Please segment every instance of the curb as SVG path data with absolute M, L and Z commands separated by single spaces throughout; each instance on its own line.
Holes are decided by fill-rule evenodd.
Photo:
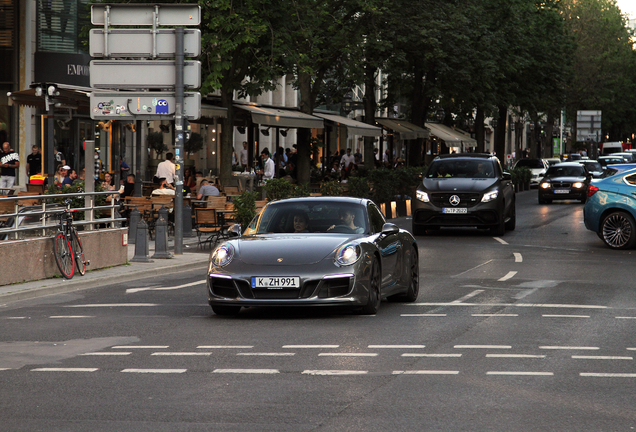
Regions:
M 29 289 L 21 290 L 0 294 L 0 302 L 7 303 L 58 294 L 71 292 L 100 287 L 116 283 L 128 282 L 154 275 L 157 276 L 207 268 L 208 262 L 207 257 L 205 261 L 181 264 L 175 264 L 162 267 L 156 267 L 145 269 L 139 269 L 137 264 L 126 272 L 110 276 L 105 273 L 109 269 L 99 270 L 95 270 L 95 278 L 89 278 L 77 276 L 70 280 L 60 280 L 57 284 Z M 114 268 L 121 272 L 122 265 Z

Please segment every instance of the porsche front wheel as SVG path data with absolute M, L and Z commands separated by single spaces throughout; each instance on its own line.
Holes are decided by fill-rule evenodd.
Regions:
M 381 300 L 381 282 L 380 267 L 377 259 L 374 259 L 371 265 L 369 280 L 369 286 L 368 301 L 366 305 L 362 307 L 362 314 L 369 315 L 376 314 L 380 306 Z

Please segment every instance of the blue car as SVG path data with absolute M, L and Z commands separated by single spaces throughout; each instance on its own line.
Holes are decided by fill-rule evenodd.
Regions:
M 607 246 L 613 249 L 630 249 L 636 244 L 636 169 L 631 169 L 603 179 L 596 180 L 588 188 L 588 198 L 584 208 L 584 220 L 586 228 L 597 233 L 600 239 L 604 241 Z

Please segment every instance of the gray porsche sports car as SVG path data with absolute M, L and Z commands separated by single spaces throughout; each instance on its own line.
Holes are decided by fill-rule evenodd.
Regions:
M 242 307 L 259 306 L 347 306 L 366 314 L 375 314 L 383 298 L 414 302 L 419 293 L 419 271 L 417 242 L 411 234 L 386 221 L 377 206 L 371 200 L 342 197 L 309 197 L 285 199 L 268 203 L 241 236 L 236 226 L 233 230 L 237 236 L 217 246 L 211 254 L 207 283 L 209 303 L 216 314 L 223 315 L 237 314 Z

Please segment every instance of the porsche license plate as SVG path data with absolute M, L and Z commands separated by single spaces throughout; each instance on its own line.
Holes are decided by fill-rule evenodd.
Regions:
M 555 189 L 554 192 L 556 194 L 567 194 L 571 191 L 568 189 Z
M 443 213 L 448 214 L 464 214 L 468 213 L 467 208 L 443 208 L 442 211 Z
M 252 288 L 276 289 L 295 288 L 300 288 L 300 277 L 252 277 L 251 282 Z

